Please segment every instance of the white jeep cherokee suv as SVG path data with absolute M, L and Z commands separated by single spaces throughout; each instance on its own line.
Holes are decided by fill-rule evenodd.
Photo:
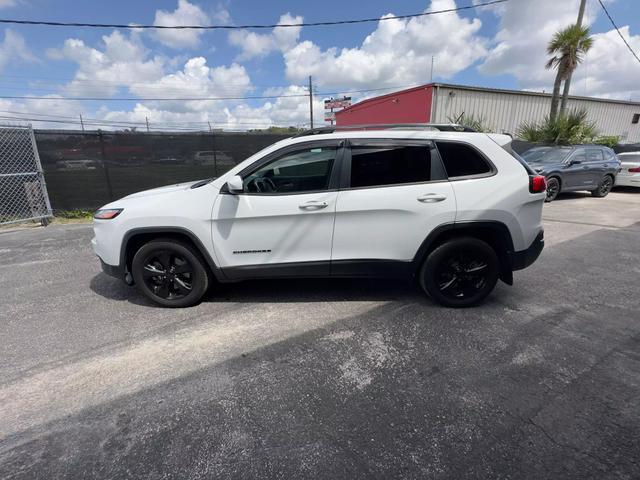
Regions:
M 498 279 L 512 285 L 514 270 L 525 268 L 536 260 L 544 245 L 541 216 L 545 194 L 545 177 L 537 176 L 511 149 L 511 138 L 505 135 L 477 133 L 451 125 L 347 127 L 328 127 L 312 130 L 274 144 L 245 160 L 217 179 L 174 185 L 133 194 L 104 206 L 95 213 L 93 246 L 105 272 L 136 286 L 151 300 L 166 307 L 179 307 L 197 304 L 213 282 L 233 282 L 246 279 L 296 277 L 415 277 L 431 299 L 450 307 L 467 307 L 481 302 L 493 289 Z

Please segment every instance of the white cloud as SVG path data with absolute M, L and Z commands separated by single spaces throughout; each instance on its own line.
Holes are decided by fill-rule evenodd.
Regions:
M 264 95 L 283 95 L 285 96 L 264 103 L 259 106 L 251 106 L 244 102 L 205 102 L 197 108 L 187 108 L 180 110 L 173 109 L 173 105 L 168 105 L 164 102 L 160 104 L 153 105 L 148 102 L 138 104 L 131 110 L 111 111 L 105 108 L 98 112 L 99 117 L 112 122 L 116 121 L 143 122 L 148 118 L 152 127 L 170 124 L 178 124 L 195 128 L 206 129 L 209 121 L 214 128 L 237 129 L 246 129 L 265 128 L 271 126 L 308 126 L 309 118 L 309 105 L 306 88 L 302 86 L 291 85 L 285 88 L 267 90 Z M 322 124 L 323 103 L 321 99 L 314 99 L 314 114 L 317 126 Z
M 494 45 L 485 60 L 479 68 L 480 74 L 491 75 L 512 74 L 517 78 L 522 88 L 529 89 L 552 85 L 555 73 L 544 68 L 547 58 L 546 47 L 553 34 L 557 31 L 576 21 L 579 0 L 566 1 L 550 0 L 540 0 L 533 2 L 526 0 L 512 0 L 494 10 L 500 17 L 500 28 L 494 39 Z M 588 24 L 594 16 L 593 5 L 588 6 L 584 23 Z
M 640 65 L 633 57 L 615 30 L 593 35 L 594 42 L 593 46 L 576 72 L 573 78 L 571 92 L 572 94 L 604 97 L 640 101 Z M 627 41 L 636 52 L 640 52 L 640 34 L 632 35 L 629 26 L 624 26 L 619 29 Z
M 130 87 L 131 92 L 140 97 L 172 97 L 181 98 L 204 97 L 241 97 L 247 94 L 252 88 L 251 81 L 244 67 L 237 64 L 226 66 L 209 67 L 204 57 L 196 57 L 188 60 L 185 64 L 183 69 L 147 83 L 136 83 Z M 218 107 L 219 101 L 196 100 L 192 101 L 157 102 L 147 103 L 152 107 L 160 106 L 164 109 L 177 112 L 202 111 Z M 231 103 L 238 103 L 230 100 Z
M 127 38 L 117 30 L 102 37 L 103 50 L 87 46 L 81 39 L 67 39 L 61 49 L 55 49 L 47 51 L 48 57 L 56 59 L 66 59 L 76 62 L 79 66 L 74 79 L 65 88 L 65 92 L 71 96 L 93 96 L 112 95 L 116 94 L 119 88 L 154 81 L 162 77 L 165 60 L 161 57 L 149 58 L 149 53 L 142 44 L 137 33 L 134 32 Z
M 6 115 L 15 118 L 26 118 L 31 120 L 16 120 L 9 122 L 13 124 L 24 124 L 33 123 L 35 128 L 49 128 L 62 129 L 67 128 L 72 129 L 81 128 L 75 123 L 79 123 L 79 114 L 83 114 L 87 118 L 87 113 L 83 106 L 80 102 L 76 102 L 65 100 L 55 100 L 62 96 L 54 94 L 44 96 L 54 100 L 34 99 L 24 99 L 18 100 L 0 99 L 0 115 Z M 35 122 L 31 119 L 46 118 L 51 118 L 52 111 L 55 116 L 54 120 L 68 120 L 74 123 L 42 122 Z M 63 118 L 60 117 L 69 117 L 69 119 Z
M 512 74 L 517 80 L 522 89 L 551 91 L 556 71 L 544 69 L 547 59 L 546 46 L 554 33 L 576 21 L 579 0 L 564 1 L 550 0 L 540 0 L 533 2 L 526 0 L 512 0 L 495 8 L 495 12 L 500 18 L 500 28 L 494 39 L 494 45 L 483 64 L 479 68 L 479 72 L 486 75 Z M 628 99 L 631 95 L 640 96 L 640 84 L 638 80 L 638 65 L 625 46 L 615 30 L 593 34 L 594 45 L 573 76 L 571 94 L 597 96 Z M 597 2 L 588 3 L 583 24 L 589 25 L 600 12 Z M 630 35 L 629 26 L 620 29 L 637 52 L 640 47 L 640 35 Z
M 270 33 L 262 34 L 246 30 L 234 30 L 229 33 L 229 43 L 243 50 L 237 59 L 241 60 L 245 60 L 257 57 L 263 57 L 274 51 L 286 51 L 294 47 L 298 40 L 301 31 L 301 27 L 276 27 Z M 293 16 L 289 13 L 285 13 L 279 19 L 278 24 L 294 24 L 303 22 L 303 17 L 299 16 Z
M 188 25 L 206 25 L 209 21 L 209 17 L 200 7 L 185 0 L 178 0 L 178 7 L 172 12 L 157 10 L 155 13 L 154 25 L 165 26 Z M 160 29 L 154 31 L 154 37 L 162 43 L 172 48 L 178 49 L 183 48 L 194 48 L 198 46 L 203 30 L 186 29 L 182 30 L 172 29 Z
M 22 3 L 18 0 L 0 0 L 0 9 L 9 8 L 19 4 L 20 3 Z
M 323 50 L 311 41 L 303 41 L 284 53 L 287 77 L 294 82 L 301 82 L 309 75 L 313 75 L 315 82 L 323 86 L 373 87 L 422 83 L 428 81 L 432 55 L 436 57 L 436 77 L 446 79 L 467 68 L 486 54 L 486 40 L 478 35 L 482 22 L 478 19 L 469 20 L 452 12 L 444 14 L 412 18 L 407 20 L 395 19 L 380 21 L 375 31 L 366 37 L 360 47 L 339 49 L 335 47 Z M 426 11 L 456 8 L 455 0 L 433 0 Z
M 28 48 L 24 39 L 20 34 L 12 30 L 8 29 L 5 32 L 4 38 L 0 44 L 0 71 L 3 70 L 6 65 L 15 60 L 31 62 L 36 60 L 34 56 Z

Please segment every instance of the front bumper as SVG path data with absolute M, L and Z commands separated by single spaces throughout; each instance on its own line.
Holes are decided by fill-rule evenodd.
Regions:
M 525 250 L 514 252 L 510 252 L 511 267 L 512 271 L 521 270 L 528 267 L 536 261 L 544 247 L 544 231 L 541 231 L 529 247 Z

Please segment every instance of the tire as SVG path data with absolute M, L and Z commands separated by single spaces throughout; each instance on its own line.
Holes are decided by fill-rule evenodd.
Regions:
M 499 259 L 494 249 L 485 242 L 476 238 L 468 237 L 463 237 L 447 241 L 432 251 L 425 260 L 419 272 L 419 279 L 422 289 L 436 302 L 447 307 L 462 308 L 476 305 L 483 301 L 493 290 L 499 277 Z
M 605 175 L 596 189 L 591 191 L 591 195 L 595 197 L 602 198 L 608 195 L 613 187 L 614 183 L 614 178 L 610 175 Z
M 171 239 L 160 239 L 144 244 L 136 253 L 132 262 L 132 274 L 136 285 L 145 296 L 157 304 L 167 307 L 185 307 L 197 304 L 206 292 L 209 284 L 208 273 L 198 252 L 189 245 Z
M 551 202 L 556 199 L 559 194 L 561 190 L 561 185 L 559 179 L 555 177 L 551 177 L 547 179 L 546 195 L 545 202 Z

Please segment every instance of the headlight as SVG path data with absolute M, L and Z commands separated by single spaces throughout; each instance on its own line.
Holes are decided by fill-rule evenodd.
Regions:
M 106 219 L 106 220 L 115 218 L 117 216 L 124 210 L 122 209 L 98 209 L 94 214 L 93 218 L 96 219 Z

